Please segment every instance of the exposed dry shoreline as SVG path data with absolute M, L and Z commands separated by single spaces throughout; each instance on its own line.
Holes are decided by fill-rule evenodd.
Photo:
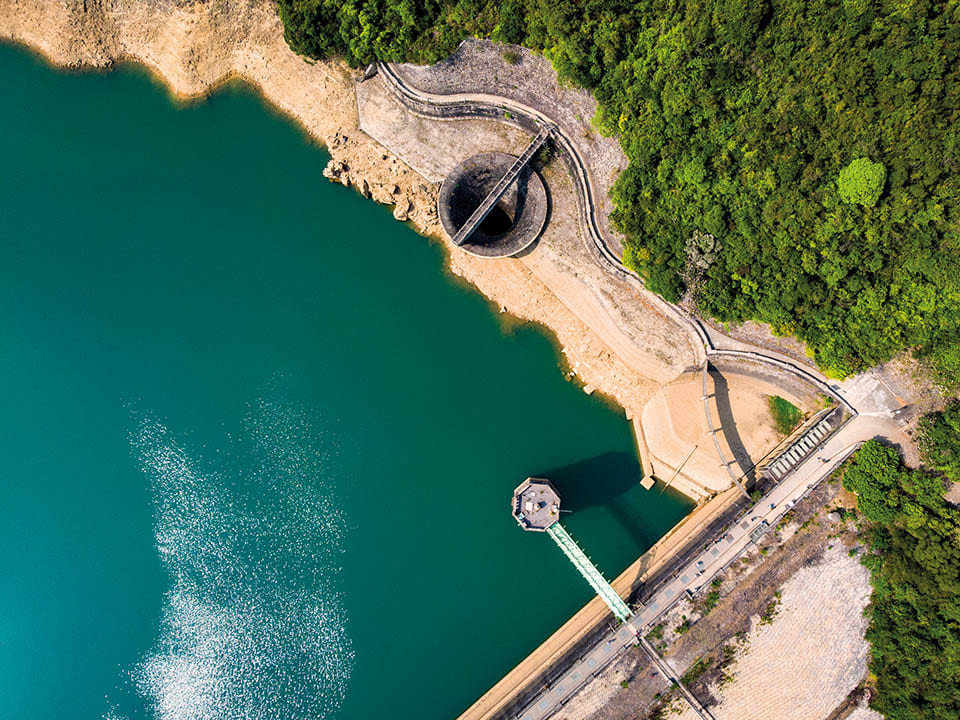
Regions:
M 104 69 L 128 60 L 145 66 L 179 98 L 203 97 L 230 79 L 241 79 L 257 88 L 268 103 L 300 124 L 304 131 L 327 147 L 333 160 L 325 173 L 378 202 L 394 205 L 395 218 L 408 220 L 418 232 L 446 243 L 451 271 L 470 282 L 504 312 L 544 325 L 554 333 L 569 366 L 587 391 L 598 390 L 624 408 L 628 417 L 638 419 L 649 399 L 685 368 L 681 337 L 672 348 L 672 356 L 653 361 L 622 328 L 623 323 L 600 294 L 590 291 L 591 275 L 576 256 L 533 254 L 524 259 L 490 261 L 465 254 L 444 240 L 435 212 L 437 187 L 359 128 L 354 72 L 340 62 L 309 62 L 291 52 L 283 38 L 283 29 L 271 0 L 0 0 L 0 39 L 28 45 L 58 67 Z M 573 645 L 607 610 L 596 597 L 590 603 L 472 707 L 464 717 L 483 717 L 506 701 L 543 667 Z M 736 491 L 729 491 L 700 506 L 613 582 L 618 591 L 624 594 L 666 562 L 730 503 Z M 656 313 L 631 304 L 620 311 L 655 319 Z M 680 477 L 673 486 L 695 497 L 705 495 L 702 488 L 685 487 Z M 557 233 L 563 226 L 562 218 L 553 218 Z
M 157 2 L 146 0 L 0 0 L 0 38 L 30 47 L 58 67 L 77 69 L 107 68 L 122 61 L 143 64 L 179 98 L 202 98 L 230 79 L 241 79 L 257 88 L 268 103 L 300 124 L 304 131 L 327 147 L 333 159 L 326 173 L 376 201 L 395 205 L 395 217 L 409 221 L 418 232 L 446 242 L 451 272 L 466 279 L 503 311 L 544 325 L 556 335 L 567 364 L 588 392 L 599 391 L 624 408 L 628 417 L 635 419 L 659 386 L 664 369 L 626 352 L 614 318 L 609 318 L 590 292 L 534 261 L 506 260 L 493 263 L 467 255 L 444 240 L 436 219 L 435 202 L 437 188 L 359 128 L 355 92 L 356 73 L 339 61 L 310 62 L 292 52 L 284 42 L 282 25 L 270 0 L 173 0 Z

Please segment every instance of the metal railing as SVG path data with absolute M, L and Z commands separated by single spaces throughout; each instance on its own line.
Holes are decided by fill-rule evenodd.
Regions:
M 489 193 L 480 206 L 475 209 L 464 224 L 457 231 L 451 241 L 460 247 L 484 220 L 530 160 L 548 138 L 551 132 L 550 128 L 543 128 L 518 158 L 514 162 L 508 170 Z
M 618 619 L 626 623 L 634 614 L 619 595 L 606 580 L 560 523 L 556 522 L 545 531 L 560 548 L 571 562 Z

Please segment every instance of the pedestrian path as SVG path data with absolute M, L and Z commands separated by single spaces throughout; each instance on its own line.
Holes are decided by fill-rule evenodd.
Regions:
M 814 487 L 833 472 L 859 445 L 866 431 L 869 420 L 854 418 L 827 439 L 821 452 L 827 463 L 810 457 L 800 460 L 794 471 L 767 493 L 732 526 L 711 542 L 653 592 L 637 609 L 630 622 L 611 631 L 575 662 L 550 686 L 546 687 L 515 716 L 518 720 L 546 720 L 594 676 L 628 648 L 636 645 L 654 623 L 688 592 L 692 595 L 735 560 L 770 527 L 774 527 L 787 512 Z

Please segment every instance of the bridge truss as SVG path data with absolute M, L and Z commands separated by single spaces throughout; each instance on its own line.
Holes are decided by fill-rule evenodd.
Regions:
M 599 571 L 560 523 L 556 522 L 547 529 L 546 533 L 550 536 L 585 579 L 618 619 L 625 623 L 633 617 L 633 613 L 620 596 L 604 578 Z

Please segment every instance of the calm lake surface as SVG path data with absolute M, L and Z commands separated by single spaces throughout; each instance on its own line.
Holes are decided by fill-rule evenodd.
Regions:
M 4 111 L 0 116 L 0 388 L 0 714 L 7 720 L 106 718 L 322 720 L 326 718 L 443 720 L 454 717 L 589 599 L 590 590 L 547 537 L 521 532 L 508 514 L 509 493 L 527 475 L 552 476 L 572 511 L 563 522 L 609 577 L 616 574 L 690 510 L 690 505 L 670 492 L 643 491 L 629 427 L 623 415 L 564 380 L 557 351 L 545 333 L 527 326 L 508 332 L 484 298 L 447 277 L 442 250 L 392 219 L 389 211 L 320 176 L 328 155 L 243 87 L 230 86 L 207 101 L 178 107 L 141 70 L 125 69 L 102 75 L 59 74 L 19 49 L 0 47 Z

